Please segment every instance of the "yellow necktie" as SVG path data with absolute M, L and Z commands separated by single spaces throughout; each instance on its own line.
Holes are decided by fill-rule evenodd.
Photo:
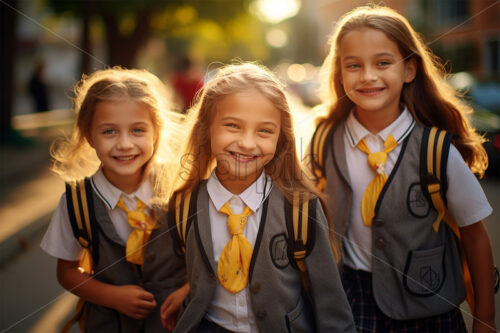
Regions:
M 154 220 L 145 213 L 146 209 L 145 203 L 138 199 L 136 210 L 132 211 L 125 205 L 121 197 L 116 205 L 127 213 L 127 219 L 129 224 L 133 229 L 127 241 L 126 248 L 126 258 L 129 262 L 140 265 L 143 265 L 144 249 L 145 245 L 154 227 Z
M 384 143 L 385 149 L 379 152 L 371 153 L 364 139 L 359 142 L 357 146 L 361 151 L 367 154 L 368 163 L 371 168 L 376 171 L 376 175 L 368 185 L 362 197 L 361 207 L 362 217 L 365 225 L 370 226 L 375 213 L 375 206 L 381 191 L 388 178 L 385 169 L 385 165 L 387 158 L 387 154 L 397 147 L 397 143 L 391 133 L 386 139 Z
M 228 200 L 221 209 L 220 212 L 228 215 L 227 222 L 229 233 L 231 238 L 222 251 L 218 261 L 217 275 L 220 282 L 223 287 L 232 293 L 236 293 L 242 290 L 248 283 L 249 268 L 253 250 L 251 244 L 242 233 L 247 221 L 248 216 L 252 214 L 252 211 L 247 205 L 241 214 L 233 214 L 230 208 Z

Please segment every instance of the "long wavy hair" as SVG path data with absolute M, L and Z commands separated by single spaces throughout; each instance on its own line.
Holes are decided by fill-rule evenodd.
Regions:
M 482 176 L 488 165 L 487 155 L 483 146 L 484 138 L 475 131 L 466 115 L 473 112 L 472 108 L 463 102 L 460 95 L 445 79 L 447 74 L 439 59 L 434 55 L 404 17 L 390 8 L 375 5 L 358 7 L 341 18 L 330 38 L 330 51 L 323 64 L 321 73 L 322 79 L 321 92 L 327 115 L 321 120 L 329 122 L 336 122 L 346 118 L 354 104 L 347 96 L 341 81 L 341 67 L 339 53 L 339 47 L 346 34 L 352 31 L 366 28 L 375 29 L 382 32 L 397 45 L 405 61 L 412 59 L 416 62 L 417 70 L 416 77 L 412 82 L 404 84 L 401 95 L 401 102 L 405 104 L 414 118 L 425 126 L 435 126 L 455 134 L 453 142 L 473 172 Z
M 119 101 L 127 99 L 140 103 L 146 107 L 150 112 L 155 133 L 154 152 L 153 156 L 143 168 L 143 177 L 148 175 L 151 168 L 155 169 L 155 194 L 160 198 L 168 198 L 173 183 L 172 168 L 168 163 L 177 159 L 176 148 L 180 146 L 178 141 L 180 137 L 180 115 L 171 111 L 168 102 L 167 88 L 155 75 L 144 70 L 132 70 L 113 67 L 113 68 L 97 71 L 90 75 L 84 75 L 74 88 L 73 109 L 76 115 L 76 120 L 70 137 L 57 138 L 51 146 L 51 155 L 53 159 L 52 170 L 60 176 L 65 182 L 71 182 L 91 175 L 95 173 L 100 164 L 94 149 L 89 144 L 92 123 L 97 103 L 104 101 Z M 170 179 L 164 179 L 170 175 Z
M 271 161 L 265 165 L 264 170 L 288 200 L 292 200 L 294 191 L 301 192 L 306 200 L 315 196 L 323 200 L 322 194 L 317 191 L 311 181 L 302 171 L 295 145 L 295 140 L 291 113 L 286 93 L 283 86 L 269 70 L 262 66 L 254 63 L 240 63 L 226 66 L 218 70 L 214 77 L 207 82 L 199 92 L 196 102 L 190 111 L 186 122 L 192 126 L 180 165 L 179 175 L 176 187 L 177 191 L 191 190 L 201 181 L 208 178 L 216 163 L 211 148 L 210 127 L 216 113 L 219 101 L 226 96 L 251 89 L 256 89 L 273 104 L 276 109 L 281 115 L 281 126 L 275 154 Z M 330 242 L 335 258 L 339 258 L 339 251 L 334 239 L 330 236 Z
M 181 168 L 178 179 L 178 190 L 192 189 L 202 180 L 207 178 L 215 166 L 216 162 L 211 150 L 210 127 L 220 101 L 223 97 L 251 89 L 255 89 L 271 102 L 281 115 L 281 126 L 275 154 L 271 161 L 265 165 L 265 172 L 281 190 L 286 197 L 291 199 L 294 191 L 298 191 L 318 195 L 311 183 L 303 175 L 295 145 L 294 133 L 291 113 L 284 87 L 269 70 L 262 66 L 254 63 L 239 63 L 225 66 L 217 71 L 213 78 L 209 80 L 199 92 L 196 103 L 189 112 L 192 129 L 188 136 L 188 140 L 181 163 Z

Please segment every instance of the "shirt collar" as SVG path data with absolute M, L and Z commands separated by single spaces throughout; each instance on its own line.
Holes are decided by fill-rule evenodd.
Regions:
M 232 193 L 225 188 L 218 179 L 214 170 L 209 178 L 207 182 L 207 190 L 212 201 L 217 211 L 221 209 L 222 206 L 234 196 L 239 197 L 243 202 L 247 206 L 255 213 L 260 206 L 269 193 L 272 187 L 272 181 L 263 171 L 257 180 L 241 193 L 238 195 Z
M 153 189 L 152 191 L 151 181 L 147 178 L 139 187 L 136 191 L 130 194 L 125 193 L 110 183 L 105 176 L 101 167 L 92 177 L 91 182 L 92 186 L 95 192 L 101 199 L 106 205 L 110 209 L 114 209 L 122 195 L 127 196 L 133 198 L 139 199 L 147 205 L 153 195 Z
M 379 136 L 384 142 L 391 133 L 399 145 L 409 134 L 415 125 L 415 121 L 405 105 L 402 113 L 398 117 L 398 118 L 385 128 L 375 135 Z M 369 131 L 358 121 L 354 115 L 354 112 L 351 112 L 346 122 L 346 133 L 348 136 L 350 144 L 354 147 L 364 138 L 369 135 L 374 135 Z

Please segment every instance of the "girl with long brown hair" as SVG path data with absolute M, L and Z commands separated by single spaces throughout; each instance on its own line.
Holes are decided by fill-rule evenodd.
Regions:
M 380 332 L 400 330 L 443 332 L 466 330 L 458 305 L 465 299 L 462 265 L 452 231 L 447 223 L 433 223 L 440 219 L 421 180 L 421 164 L 427 157 L 421 154 L 425 129 L 434 126 L 454 134 L 453 145 L 443 152 L 443 191 L 449 212 L 458 225 L 463 243 L 463 255 L 468 259 L 474 292 L 473 302 L 474 330 L 494 330 L 493 273 L 492 255 L 488 237 L 482 222 L 491 212 L 491 208 L 473 172 L 482 175 L 487 166 L 487 159 L 480 135 L 475 131 L 467 117 L 471 111 L 447 82 L 438 61 L 404 17 L 390 8 L 377 6 L 365 6 L 357 8 L 340 19 L 330 41 L 330 51 L 323 65 L 324 82 L 324 103 L 327 114 L 317 125 L 325 131 L 314 136 L 324 138 L 324 150 L 320 151 L 322 159 L 312 155 L 312 169 L 327 197 L 327 210 L 332 221 L 331 230 L 343 245 L 344 254 L 342 280 L 352 308 L 357 328 L 362 332 Z

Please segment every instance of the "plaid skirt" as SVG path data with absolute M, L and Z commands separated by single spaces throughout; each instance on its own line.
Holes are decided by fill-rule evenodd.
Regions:
M 358 332 L 362 333 L 367 332 L 402 332 L 467 332 L 465 324 L 459 307 L 446 313 L 431 317 L 408 320 L 394 320 L 385 315 L 377 306 L 373 295 L 371 273 L 363 271 L 354 270 L 344 265 L 342 273 L 342 283 L 352 310 L 355 323 Z

